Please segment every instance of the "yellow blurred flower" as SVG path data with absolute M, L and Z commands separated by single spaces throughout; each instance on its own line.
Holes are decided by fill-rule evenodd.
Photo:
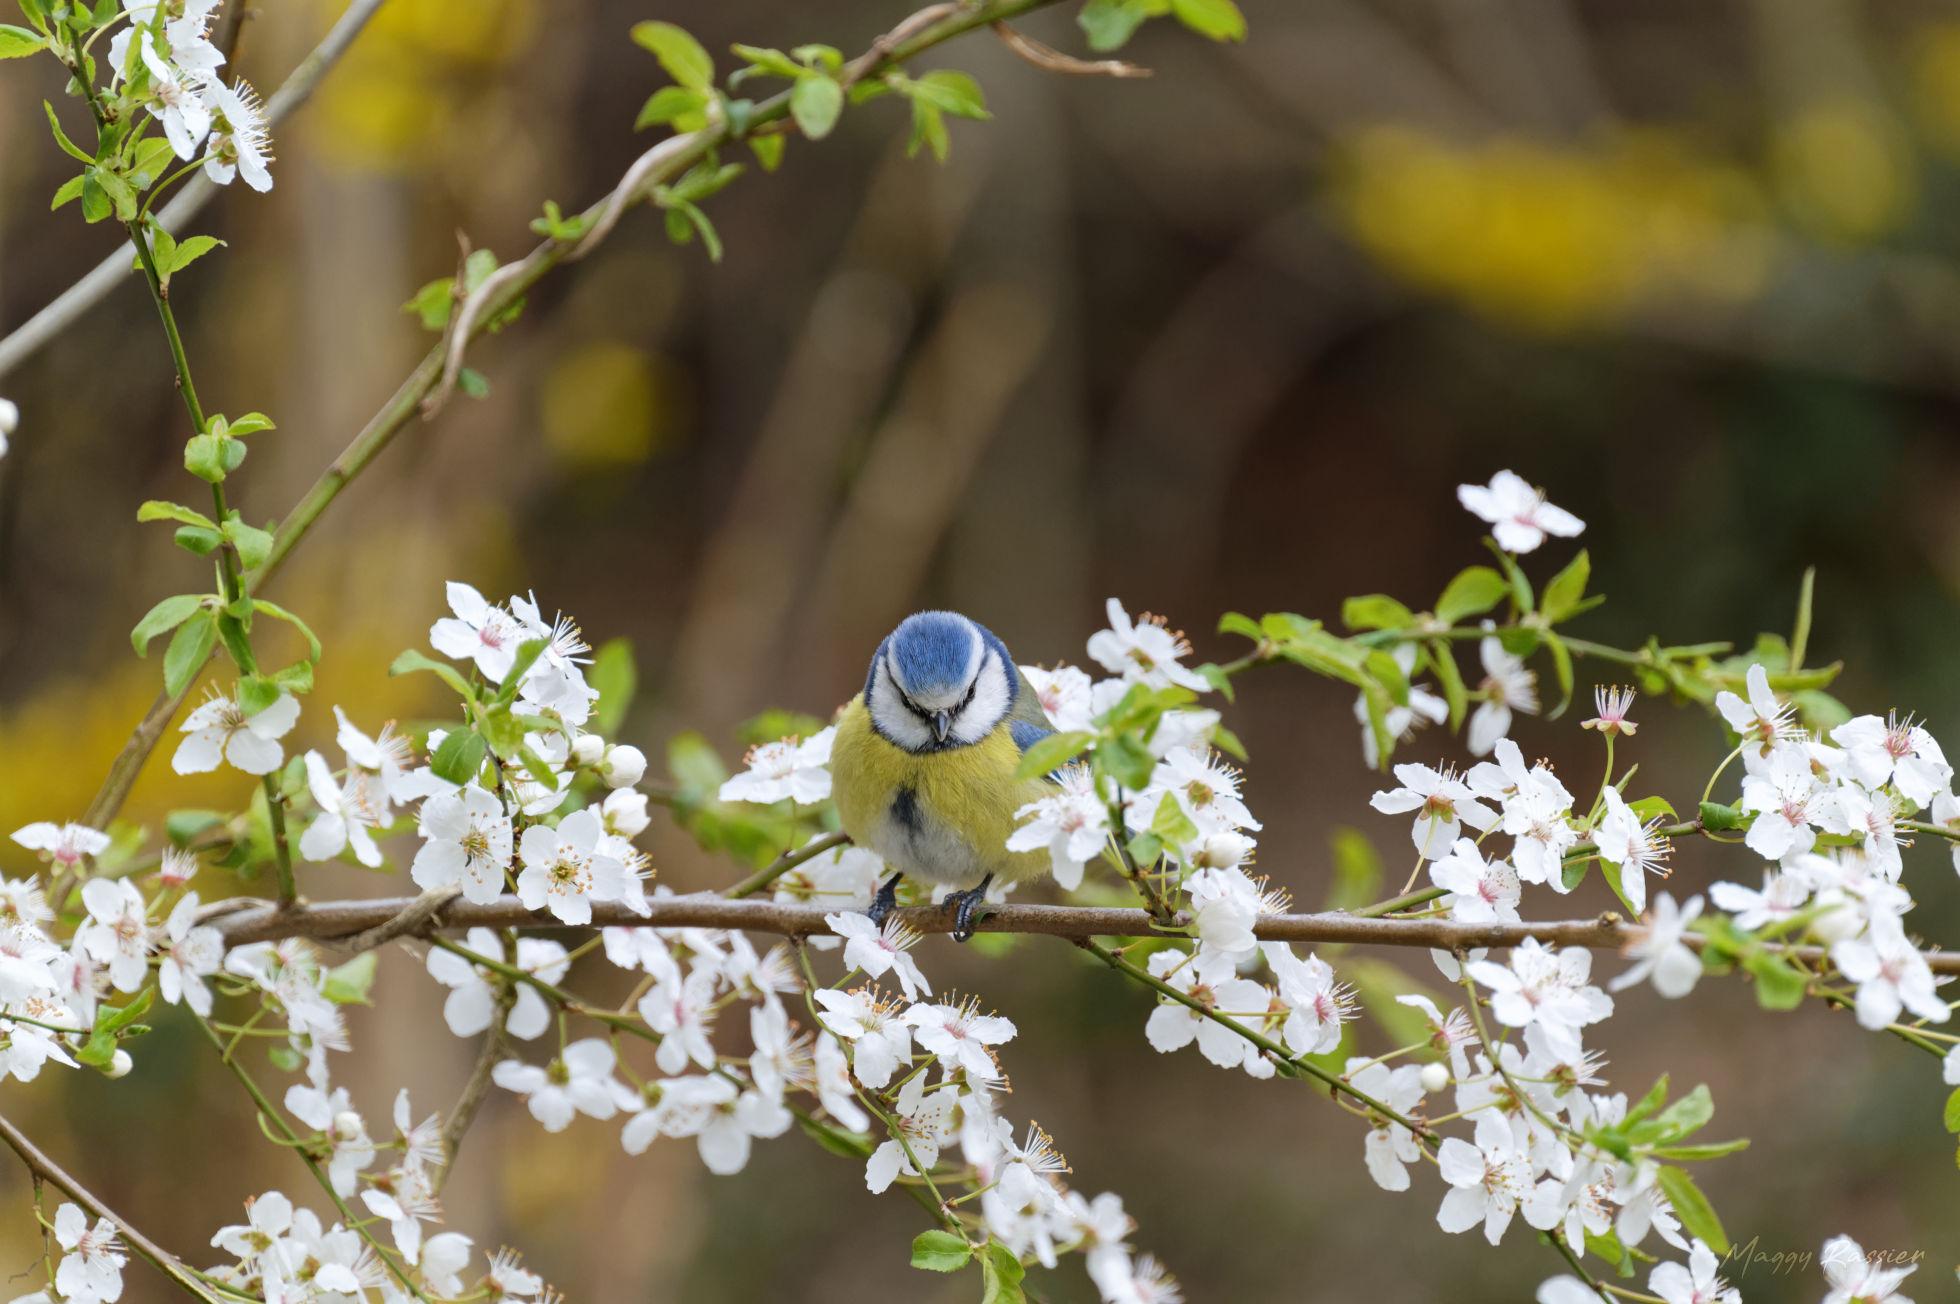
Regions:
M 1908 211 L 1916 184 L 1909 149 L 1895 120 L 1878 106 L 1854 98 L 1810 106 L 1776 129 L 1774 156 L 1776 176 L 1782 196 L 1801 227 L 1823 239 L 1846 242 L 1863 242 L 1893 229 Z
M 1456 297 L 1477 311 L 1537 330 L 1562 331 L 1612 321 L 1648 295 L 1683 295 L 1724 300 L 1745 299 L 1760 291 L 1773 261 L 1773 241 L 1764 223 L 1764 202 L 1747 175 L 1660 133 L 1620 133 L 1585 149 L 1508 136 L 1474 144 L 1450 141 L 1401 127 L 1368 128 L 1347 141 L 1331 187 L 1335 204 L 1364 248 L 1413 283 Z

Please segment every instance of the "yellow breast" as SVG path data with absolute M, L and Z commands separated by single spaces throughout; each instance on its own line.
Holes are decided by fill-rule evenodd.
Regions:
M 1046 852 L 1010 853 L 1004 843 L 1016 826 L 1015 811 L 1049 790 L 1044 781 L 1016 778 L 1021 754 L 1005 724 L 972 746 L 915 755 L 877 735 L 861 696 L 853 700 L 839 721 L 832 751 L 833 796 L 845 831 L 859 844 L 879 853 L 893 870 L 935 882 L 969 887 L 988 873 L 1013 881 L 1044 872 L 1049 862 Z

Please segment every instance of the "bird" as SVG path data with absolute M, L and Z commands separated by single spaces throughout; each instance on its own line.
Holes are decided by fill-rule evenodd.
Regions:
M 928 610 L 909 615 L 880 643 L 871 659 L 862 692 L 847 705 L 837 722 L 831 753 L 834 801 L 844 830 L 856 844 L 880 855 L 891 872 L 866 914 L 879 925 L 895 907 L 898 882 L 907 877 L 957 888 L 948 898 L 956 941 L 967 941 L 986 890 L 995 880 L 1022 881 L 1045 871 L 1051 863 L 1046 851 L 1010 852 L 1005 845 L 1022 807 L 1053 792 L 1052 777 L 1020 778 L 1022 754 L 1053 732 L 1035 691 L 996 634 L 955 611 Z

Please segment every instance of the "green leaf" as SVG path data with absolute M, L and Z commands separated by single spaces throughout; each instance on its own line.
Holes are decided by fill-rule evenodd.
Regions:
M 226 424 L 227 433 L 233 438 L 240 438 L 267 430 L 276 429 L 276 424 L 263 413 L 252 411 L 230 420 Z M 224 418 L 214 418 L 215 422 Z
M 798 127 L 807 138 L 814 140 L 821 139 L 830 133 L 840 116 L 844 98 L 842 87 L 835 80 L 821 74 L 800 77 L 792 89 L 790 103 L 791 113 Z
M 1051 734 L 1037 741 L 1022 754 L 1016 777 L 1025 780 L 1047 775 L 1072 761 L 1096 740 L 1093 732 L 1071 731 Z
M 1956 1087 L 1947 1100 L 1944 1109 L 1944 1128 L 1951 1133 L 1960 1133 L 1960 1087 Z
M 1699 806 L 1699 818 L 1704 828 L 1716 831 L 1727 831 L 1742 828 L 1746 818 L 1742 812 L 1735 807 L 1710 801 L 1702 801 Z
M 1169 12 L 1170 0 L 1088 0 L 1079 13 L 1077 21 L 1084 32 L 1091 50 L 1104 54 L 1119 49 L 1126 44 L 1139 26 L 1148 19 Z
M 1405 605 L 1393 597 L 1382 594 L 1369 594 L 1350 597 L 1343 602 L 1341 611 L 1343 624 L 1351 630 L 1406 629 L 1415 623 L 1414 615 Z
M 1257 642 L 1265 639 L 1266 635 L 1260 624 L 1242 613 L 1230 612 L 1221 616 L 1218 626 L 1218 632 L 1222 634 L 1235 633 Z
M 598 647 L 586 672 L 587 683 L 600 694 L 594 709 L 593 726 L 595 731 L 608 738 L 615 735 L 623 723 L 636 691 L 637 669 L 630 640 L 617 636 Z
M 301 660 L 276 671 L 272 677 L 275 683 L 289 692 L 296 695 L 311 694 L 314 686 L 314 660 Z
M 208 658 L 216 642 L 217 630 L 215 615 L 204 613 L 179 625 L 166 650 L 163 666 L 166 691 L 174 696 L 184 692 Z
M 753 72 L 790 79 L 801 78 L 805 72 L 805 68 L 780 50 L 737 43 L 730 47 L 736 56 L 747 61 Z
M 122 1007 L 99 1006 L 89 1038 L 74 1054 L 81 1063 L 97 1068 L 107 1068 L 112 1062 L 120 1031 L 135 1023 L 153 1004 L 155 988 L 146 986 L 139 995 Z
M 1622 1126 L 1630 1126 L 1650 1116 L 1664 1104 L 1669 1092 L 1669 1076 L 1664 1072 L 1646 1094 L 1628 1110 L 1622 1121 Z
M 466 701 L 474 703 L 477 698 L 469 685 L 455 668 L 443 662 L 436 661 L 411 648 L 399 654 L 389 666 L 390 677 L 417 672 L 434 673 Z
M 1021 1285 L 1026 1271 L 1013 1252 L 999 1242 L 990 1240 L 981 1253 L 983 1276 L 983 1295 L 981 1304 L 1024 1304 L 1026 1297 Z
M 335 1004 L 371 1004 L 369 997 L 377 971 L 378 950 L 370 950 L 326 972 L 322 986 L 322 994 Z
M 1467 690 L 1447 639 L 1433 639 L 1427 645 L 1431 662 L 1443 691 L 1449 710 L 1449 725 L 1453 732 L 1460 728 L 1467 709 Z
M 318 661 L 322 654 L 322 646 L 318 638 L 304 621 L 292 612 L 267 600 L 253 598 L 252 607 L 258 612 L 294 626 L 307 641 L 310 661 Z
M 160 266 L 160 272 L 166 277 L 184 268 L 224 242 L 207 235 L 189 236 L 176 243 L 168 263 Z
M 222 539 L 215 529 L 193 526 L 183 526 L 174 532 L 173 539 L 176 545 L 198 556 L 207 556 L 221 545 Z
M 94 170 L 95 180 L 110 201 L 119 220 L 126 222 L 132 221 L 137 214 L 138 200 L 134 187 L 125 179 L 107 168 L 99 167 Z
M 928 100 L 916 98 L 912 100 L 912 129 L 907 146 L 907 157 L 915 157 L 922 146 L 929 149 L 936 161 L 944 163 L 950 151 L 950 140 L 941 111 Z
M 1215 41 L 1244 41 L 1246 34 L 1246 23 L 1243 15 L 1233 0 L 1171 0 L 1171 9 L 1179 21 L 1188 28 Z
M 72 157 L 81 162 L 92 165 L 95 161 L 94 156 L 82 150 L 64 133 L 52 104 L 44 100 L 44 109 L 54 138 L 58 146 Z M 91 177 L 95 173 L 91 167 Z
M 58 210 L 66 204 L 82 196 L 85 175 L 79 174 L 66 182 L 55 192 L 50 205 L 50 211 Z
M 254 674 L 241 677 L 238 686 L 238 697 L 240 706 L 245 716 L 251 717 L 268 708 L 276 702 L 280 694 L 279 688 L 272 680 L 261 675 Z
M 456 729 L 447 732 L 431 759 L 431 768 L 438 777 L 459 785 L 467 784 L 475 779 L 482 765 L 488 747 L 481 736 L 469 730 Z
M 425 283 L 402 307 L 403 311 L 416 315 L 425 329 L 439 333 L 447 328 L 455 300 L 455 282 L 453 277 L 445 277 Z
M 778 134 L 751 137 L 748 142 L 750 148 L 765 173 L 774 173 L 779 167 L 785 152 L 785 137 Z
M 1718 1255 L 1728 1253 L 1729 1242 L 1716 1213 L 1693 1179 L 1684 1169 L 1663 1165 L 1658 1169 L 1658 1182 L 1678 1218 L 1690 1235 L 1700 1238 Z
M 488 395 L 490 386 L 486 377 L 478 370 L 465 366 L 458 372 L 458 387 L 466 397 L 480 400 Z
M 1473 564 L 1452 579 L 1437 602 L 1435 612 L 1439 619 L 1449 624 L 1455 624 L 1466 618 L 1488 612 L 1504 599 L 1509 589 L 1504 577 L 1491 567 Z
M 214 521 L 185 506 L 160 500 L 147 500 L 139 508 L 136 519 L 144 523 L 162 520 L 169 520 L 216 531 L 218 527 Z
M 225 460 L 225 441 L 210 432 L 193 435 L 186 443 L 183 458 L 185 469 L 191 474 L 210 483 L 221 483 L 227 475 Z
M 652 53 L 676 83 L 698 92 L 707 92 L 713 87 L 714 71 L 712 59 L 698 41 L 683 29 L 673 24 L 659 21 L 641 21 L 632 27 L 631 36 L 635 43 Z
M 82 210 L 86 221 L 91 224 L 106 220 L 113 211 L 113 205 L 98 179 L 96 169 L 91 167 L 84 175 L 81 194 L 82 200 Z
M 1559 700 L 1547 715 L 1546 719 L 1556 719 L 1562 716 L 1571 703 L 1574 687 L 1574 671 L 1570 653 L 1562 639 L 1548 629 L 1543 633 L 1543 641 L 1553 660 L 1555 681 L 1559 690 Z
M 872 1152 L 873 1148 L 868 1139 L 861 1134 L 822 1124 L 816 1119 L 806 1116 L 798 1119 L 798 1124 L 802 1131 L 829 1152 L 845 1158 L 866 1159 Z
M 1098 765 L 1124 788 L 1138 792 L 1147 786 L 1155 763 L 1148 750 L 1135 738 L 1126 733 L 1106 740 L 1096 749 L 1095 758 Z
M 1714 1111 L 1711 1094 L 1705 1084 L 1698 1084 L 1693 1090 L 1672 1103 L 1655 1118 L 1654 1122 L 1658 1129 L 1657 1140 L 1674 1141 L 1691 1134 L 1707 1124 Z
M 706 99 L 701 93 L 682 86 L 665 86 L 654 92 L 643 106 L 634 123 L 635 131 L 670 123 L 683 130 L 691 130 L 705 122 Z M 689 121 L 690 116 L 700 118 L 700 122 Z
M 48 43 L 45 38 L 27 29 L 7 24 L 0 24 L 0 59 L 9 59 L 29 56 L 47 47 Z
M 971 1246 L 961 1238 L 941 1229 L 931 1229 L 919 1234 L 912 1242 L 911 1266 L 919 1269 L 944 1273 L 960 1270 L 972 1259 Z
M 1147 831 L 1169 845 L 1182 846 L 1194 841 L 1199 835 L 1199 830 L 1174 793 L 1166 792 L 1160 801 Z
M 165 598 L 154 605 L 133 628 L 130 635 L 133 648 L 138 656 L 145 656 L 149 641 L 176 628 L 202 607 L 208 595 L 198 594 L 183 594 Z
M 1775 953 L 1759 950 L 1747 955 L 1743 965 L 1754 977 L 1756 995 L 1760 1006 L 1766 1010 L 1785 1011 L 1800 1007 L 1807 991 L 1808 981 L 1804 973 Z
M 164 824 L 166 835 L 172 844 L 180 849 L 185 848 L 201 834 L 224 823 L 225 818 L 220 812 L 200 809 L 180 809 L 168 812 Z
M 1672 820 L 1676 813 L 1670 803 L 1663 797 L 1656 795 L 1645 797 L 1627 803 L 1629 811 L 1643 824 L 1659 816 L 1665 816 Z
M 238 553 L 242 567 L 249 571 L 257 568 L 264 563 L 272 547 L 273 537 L 269 532 L 249 525 L 238 519 L 227 520 L 222 528 L 222 534 Z
M 1541 612 L 1549 623 L 1560 622 L 1576 612 L 1585 596 L 1585 591 L 1590 575 L 1589 553 L 1583 549 L 1546 586 L 1541 599 Z
M 915 99 L 924 98 L 945 113 L 969 119 L 986 120 L 992 116 L 985 107 L 984 93 L 976 80 L 967 73 L 943 68 L 926 73 L 909 84 L 906 92 Z
M 1726 1142 L 1682 1145 L 1666 1145 L 1653 1147 L 1651 1153 L 1654 1157 L 1682 1161 L 1704 1161 L 1722 1157 L 1746 1149 L 1750 1143 L 1747 1138 L 1740 1138 Z
M 1491 539 L 1486 539 L 1486 543 L 1498 561 L 1510 587 L 1512 596 L 1518 610 L 1529 614 L 1535 610 L 1534 594 L 1531 584 L 1517 563 L 1516 558 Z

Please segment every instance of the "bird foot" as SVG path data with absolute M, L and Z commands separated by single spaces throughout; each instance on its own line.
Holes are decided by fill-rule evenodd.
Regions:
M 894 873 L 880 888 L 873 902 L 866 912 L 867 917 L 874 925 L 882 927 L 885 920 L 897 906 L 897 886 L 902 875 Z
M 954 910 L 954 927 L 951 936 L 957 943 L 965 943 L 973 936 L 975 919 L 984 903 L 985 894 L 991 882 L 991 875 L 974 888 L 949 894 L 945 903 Z

